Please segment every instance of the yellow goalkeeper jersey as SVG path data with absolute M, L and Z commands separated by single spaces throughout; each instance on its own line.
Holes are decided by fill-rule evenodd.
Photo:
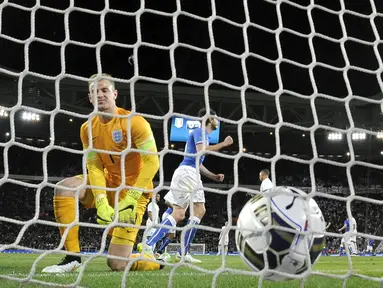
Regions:
M 89 181 L 92 186 L 106 187 L 106 180 L 116 185 L 120 185 L 123 177 L 125 177 L 125 181 L 126 185 L 150 189 L 152 188 L 152 179 L 158 170 L 159 166 L 158 156 L 127 151 L 129 138 L 130 137 L 131 147 L 145 151 L 157 152 L 155 141 L 150 125 L 142 116 L 135 116 L 128 118 L 113 117 L 108 123 L 101 123 L 99 116 L 96 116 L 86 122 L 81 126 L 80 135 L 84 150 L 88 148 L 91 140 L 94 149 L 105 150 L 105 153 L 101 153 L 89 152 L 87 159 L 87 165 L 89 177 Z M 130 111 L 117 107 L 115 114 L 122 115 L 130 115 Z M 123 155 L 112 155 L 107 151 L 120 152 L 128 152 L 122 163 Z M 92 139 L 88 136 L 89 123 L 91 123 Z M 93 190 L 93 193 L 102 192 Z M 124 176 L 122 167 L 124 167 Z

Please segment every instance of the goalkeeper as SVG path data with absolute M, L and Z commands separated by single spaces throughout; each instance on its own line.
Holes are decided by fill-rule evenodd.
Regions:
M 141 150 L 142 152 L 129 152 L 124 156 L 104 153 L 88 152 L 86 161 L 88 173 L 87 178 L 87 185 L 95 186 L 99 188 L 79 190 L 78 198 L 86 208 L 97 208 L 97 223 L 106 225 L 114 220 L 115 191 L 106 193 L 106 188 L 117 188 L 121 183 L 124 176 L 126 186 L 149 189 L 153 188 L 152 180 L 159 168 L 159 160 L 156 154 L 146 154 L 145 151 L 157 152 L 155 140 L 149 123 L 142 116 L 125 117 L 117 117 L 102 115 L 98 115 L 81 125 L 80 135 L 84 150 L 88 148 L 91 140 L 95 149 L 117 152 L 125 152 L 131 140 L 131 147 Z M 128 116 L 131 112 L 116 106 L 116 99 L 118 95 L 114 82 L 104 78 L 112 76 L 106 74 L 102 74 L 103 79 L 97 81 L 93 75 L 89 84 L 89 100 L 94 105 L 97 100 L 98 111 L 123 116 Z M 148 203 L 151 198 L 151 193 L 142 193 L 136 190 L 122 189 L 119 194 L 118 212 L 119 210 L 119 222 L 140 225 Z M 116 227 L 108 232 L 112 237 L 108 252 L 111 255 L 133 259 L 132 250 L 138 232 L 136 228 Z M 75 219 L 75 192 L 64 188 L 55 188 L 54 209 L 56 221 L 61 224 L 71 224 Z M 44 273 L 59 273 L 72 272 L 81 266 L 81 258 L 77 256 L 67 255 L 60 263 L 43 269 Z M 74 226 L 69 230 L 64 243 L 65 249 L 69 252 L 80 252 L 79 237 L 79 226 Z M 150 270 L 159 270 L 162 266 L 152 261 L 141 260 L 133 263 L 131 270 L 139 271 Z M 58 185 L 70 188 L 77 188 L 83 184 L 83 175 L 73 177 L 62 180 Z M 115 271 L 124 270 L 129 261 L 108 258 L 107 263 L 110 268 Z M 68 227 L 60 227 L 60 234 L 62 235 Z M 91 136 L 87 134 L 89 125 L 91 125 Z M 149 260 L 153 260 L 152 256 L 145 255 Z M 125 169 L 123 176 L 121 170 L 122 165 Z

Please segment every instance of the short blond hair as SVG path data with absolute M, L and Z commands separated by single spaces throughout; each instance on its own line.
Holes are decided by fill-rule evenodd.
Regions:
M 93 80 L 96 79 L 98 75 L 99 74 L 94 74 L 89 78 L 92 79 L 88 82 L 88 86 L 89 88 L 97 81 Z M 97 80 L 102 80 L 104 79 L 103 77 L 113 78 L 111 74 L 103 73 L 99 75 L 102 76 Z M 109 79 L 105 79 L 109 81 L 113 87 L 114 90 L 115 88 L 115 83 L 114 81 Z

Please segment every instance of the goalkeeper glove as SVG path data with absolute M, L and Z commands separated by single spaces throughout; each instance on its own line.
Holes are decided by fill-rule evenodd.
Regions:
M 96 198 L 97 219 L 97 223 L 102 225 L 106 225 L 112 222 L 114 217 L 114 210 L 109 204 L 106 196 L 104 195 L 100 195 L 100 196 Z
M 136 220 L 137 201 L 140 197 L 142 193 L 141 191 L 131 190 L 129 190 L 126 196 L 121 200 L 120 201 L 118 205 L 119 217 L 119 222 L 133 224 L 135 224 Z

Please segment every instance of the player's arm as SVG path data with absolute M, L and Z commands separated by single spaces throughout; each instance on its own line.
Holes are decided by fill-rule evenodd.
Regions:
M 106 187 L 106 181 L 104 175 L 103 169 L 104 169 L 102 162 L 98 154 L 98 153 L 91 151 L 87 154 L 86 164 L 88 172 L 89 184 L 93 186 Z M 89 145 L 87 126 L 82 126 L 80 136 L 83 146 L 84 150 L 88 149 Z M 106 189 L 91 189 L 95 199 L 106 196 Z
M 227 136 L 224 141 L 214 145 L 210 145 L 205 147 L 205 150 L 208 151 L 218 151 L 225 147 L 230 146 L 232 143 L 233 145 L 233 140 L 231 136 Z M 197 135 L 200 133 L 195 133 L 195 139 L 197 153 L 203 149 L 202 137 L 202 133 L 201 135 Z
M 210 171 L 203 165 L 202 164 L 199 166 L 200 172 L 201 174 L 206 177 L 210 179 L 215 180 L 217 179 L 217 175 Z
M 200 171 L 201 174 L 208 178 L 213 180 L 217 182 L 223 182 L 224 178 L 224 174 L 215 174 L 207 169 L 206 167 L 201 164 L 199 167 Z
M 137 117 L 132 125 L 132 141 L 138 149 L 142 151 L 141 156 L 144 164 L 138 176 L 138 178 L 134 186 L 140 188 L 146 188 L 151 184 L 154 177 L 159 169 L 159 159 L 158 155 L 154 154 L 148 154 L 145 152 L 152 152 L 157 153 L 157 148 L 155 140 L 149 123 L 142 117 Z
M 337 231 L 341 232 L 346 229 L 346 224 L 344 224 L 343 227 L 342 227 Z
M 131 132 L 132 142 L 136 148 L 142 151 L 141 155 L 143 162 L 143 166 L 139 174 L 136 183 L 132 186 L 139 188 L 146 188 L 151 186 L 152 181 L 159 168 L 159 160 L 157 154 L 148 154 L 144 152 L 157 152 L 157 149 L 154 137 L 149 123 L 141 116 L 138 116 L 131 119 Z M 137 201 L 142 194 L 142 191 L 130 189 L 124 199 L 119 202 L 119 216 L 120 222 L 131 223 L 135 224 Z
M 327 223 L 326 224 L 325 228 L 326 230 L 331 226 L 331 222 Z
M 89 182 L 91 186 L 97 186 L 102 188 L 96 188 L 92 189 L 92 191 L 95 201 L 97 212 L 97 222 L 100 224 L 107 224 L 113 221 L 114 214 L 114 210 L 109 204 L 107 199 L 106 190 L 106 182 L 103 169 L 104 169 L 102 162 L 98 153 L 92 151 L 87 154 L 86 165 L 87 166 Z M 86 125 L 82 125 L 80 132 L 80 136 L 83 146 L 84 150 L 88 149 L 89 145 L 88 129 Z

